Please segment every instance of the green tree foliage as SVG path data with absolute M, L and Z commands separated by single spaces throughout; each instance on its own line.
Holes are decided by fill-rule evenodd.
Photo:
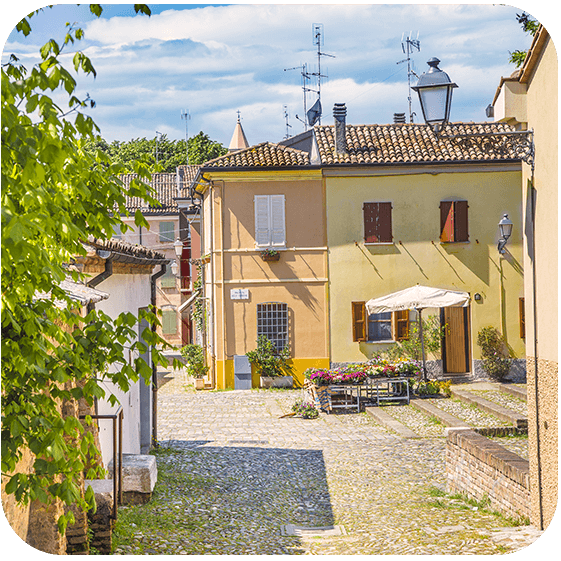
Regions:
M 73 73 L 60 64 L 60 56 L 82 38 L 82 31 L 68 24 L 62 42 L 52 39 L 40 49 L 40 62 L 28 71 L 13 54 L 2 68 L 1 82 L 2 136 L 1 152 L 2 246 L 2 473 L 6 491 L 22 503 L 37 499 L 47 503 L 56 497 L 68 504 L 76 503 L 84 508 L 93 506 L 92 492 L 83 497 L 77 482 L 89 459 L 96 456 L 95 446 L 77 418 L 61 414 L 61 405 L 83 397 L 91 405 L 95 399 L 104 397 L 103 381 L 111 381 L 125 392 L 133 381 L 150 379 L 151 369 L 141 358 L 129 364 L 129 349 L 143 353 L 146 349 L 138 340 L 137 331 L 140 319 L 131 314 L 122 314 L 114 320 L 95 309 L 82 318 L 74 303 L 58 285 L 69 275 L 79 281 L 79 274 L 68 270 L 67 265 L 75 255 L 86 255 L 82 242 L 90 235 L 102 240 L 111 238 L 114 225 L 121 225 L 120 213 L 126 214 L 125 195 L 138 196 L 154 204 L 148 185 L 139 179 L 126 188 L 117 177 L 128 170 L 122 164 L 113 162 L 102 150 L 86 151 L 85 146 L 99 135 L 99 130 L 92 119 L 80 111 L 93 105 L 90 99 L 80 100 L 75 96 L 76 80 L 73 74 L 96 74 L 91 62 L 80 50 L 73 54 Z M 26 448 L 32 451 L 35 457 L 32 473 L 18 473 L 16 466 Z M 61 89 L 68 95 L 68 108 L 62 109 L 50 96 Z M 31 31 L 31 14 L 17 25 L 17 29 L 27 36 Z M 143 339 L 150 345 L 163 343 L 151 330 L 143 331 Z M 147 166 L 136 162 L 132 170 L 144 178 L 151 177 Z M 61 532 L 74 517 L 69 515 L 58 520 Z M 152 357 L 156 363 L 165 363 L 160 353 L 154 349 Z M 91 4 L 91 12 L 99 16 L 102 7 Z M 147 6 L 137 5 L 136 12 L 149 13 Z M 156 316 L 151 313 L 142 316 L 155 323 Z M 115 396 L 107 396 L 115 404 Z
M 228 150 L 219 143 L 210 139 L 206 134 L 201 131 L 196 136 L 189 138 L 187 142 L 183 140 L 171 140 L 165 134 L 157 136 L 152 139 L 139 138 L 128 141 L 114 141 L 110 143 L 99 137 L 87 147 L 89 151 L 102 150 L 113 161 L 130 166 L 136 161 L 142 161 L 149 167 L 150 171 L 174 172 L 177 166 L 187 164 L 187 152 L 186 147 L 188 147 L 188 160 L 191 165 L 203 164 L 207 161 L 225 154 Z
M 395 360 L 400 358 L 411 359 L 418 361 L 422 360 L 422 348 L 418 320 L 410 323 L 409 335 L 407 339 L 398 342 L 383 353 L 391 360 Z M 433 315 L 423 320 L 423 338 L 425 355 L 438 355 L 441 349 L 441 345 L 444 334 L 445 326 L 441 326 L 439 317 Z
M 525 33 L 529 33 L 533 37 L 537 31 L 539 27 L 539 22 L 533 19 L 530 15 L 524 12 L 521 14 L 517 14 L 516 18 Z M 509 62 L 515 64 L 516 68 L 519 68 L 523 63 L 526 57 L 527 51 L 516 50 L 516 51 L 510 53 L 510 57 Z

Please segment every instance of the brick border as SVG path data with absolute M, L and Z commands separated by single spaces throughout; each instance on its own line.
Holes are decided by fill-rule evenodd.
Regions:
M 447 435 L 446 458 L 447 491 L 453 493 L 461 493 L 479 501 L 485 497 L 489 498 L 491 506 L 505 515 L 515 517 L 530 517 L 530 488 L 529 462 L 471 429 L 449 429 Z

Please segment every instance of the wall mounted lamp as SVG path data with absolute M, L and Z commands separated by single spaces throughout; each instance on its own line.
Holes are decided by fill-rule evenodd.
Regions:
M 513 225 L 512 221 L 508 218 L 508 214 L 504 214 L 503 218 L 499 221 L 499 225 L 500 237 L 498 244 L 498 249 L 499 253 L 504 254 L 506 250 L 504 249 L 510 236 L 511 236 Z

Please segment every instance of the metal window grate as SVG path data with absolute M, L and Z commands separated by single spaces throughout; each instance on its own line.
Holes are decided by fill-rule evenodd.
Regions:
M 288 307 L 286 303 L 263 303 L 257 305 L 257 336 L 264 335 L 274 344 L 278 351 L 283 350 L 288 344 Z

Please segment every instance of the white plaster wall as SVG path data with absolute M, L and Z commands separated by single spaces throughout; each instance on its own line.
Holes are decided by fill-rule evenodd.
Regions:
M 100 284 L 97 288 L 111 295 L 108 299 L 96 304 L 96 308 L 113 318 L 124 312 L 130 312 L 137 316 L 139 308 L 146 308 L 150 303 L 150 275 L 132 274 L 114 274 Z M 123 453 L 140 454 L 140 419 L 141 415 L 140 404 L 140 387 L 144 380 L 140 380 L 132 384 L 128 392 L 124 392 L 114 384 L 105 381 L 101 384 L 107 396 L 111 394 L 115 395 L 123 409 Z M 99 420 L 100 442 L 103 460 L 105 467 L 113 457 L 113 432 L 111 420 Z M 112 407 L 107 399 L 99 399 L 98 404 L 98 414 L 113 414 L 118 410 L 118 405 Z M 129 359 L 132 363 L 137 356 L 138 352 L 129 353 Z M 141 412 L 145 415 L 151 415 L 151 405 L 148 411 Z M 111 368 L 120 368 L 118 364 Z

